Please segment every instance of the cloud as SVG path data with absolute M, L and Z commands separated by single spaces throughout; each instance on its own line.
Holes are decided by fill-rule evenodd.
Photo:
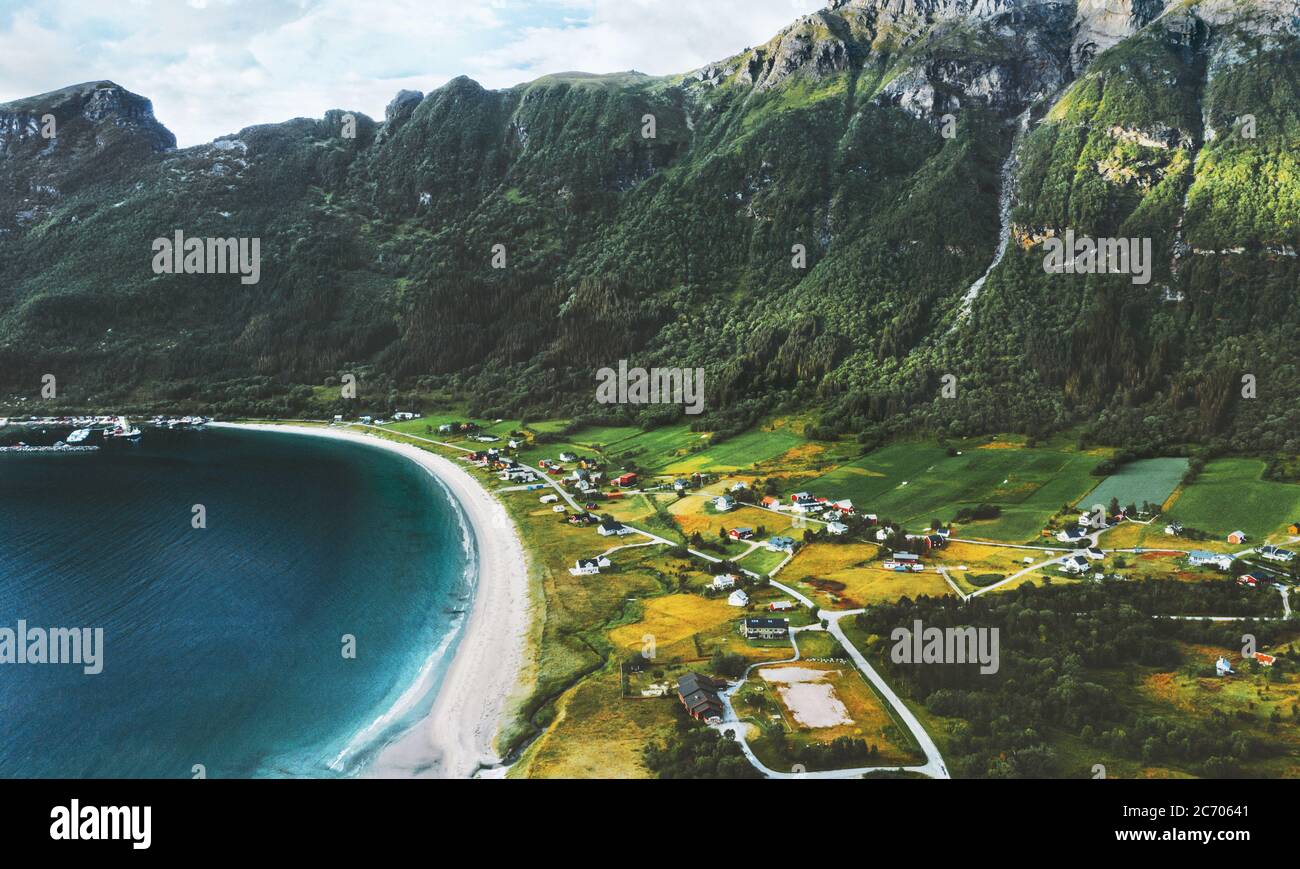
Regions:
M 550 73 L 572 70 L 611 72 L 634 69 L 653 74 L 685 72 L 763 42 L 799 16 L 822 6 L 825 0 L 609 0 L 136 0 L 111 5 L 98 0 L 0 0 L 0 102 L 15 99 L 85 81 L 110 79 L 153 100 L 157 118 L 175 132 L 182 146 L 197 144 L 252 124 L 276 122 L 299 116 L 319 117 L 330 108 L 359 110 L 378 118 L 398 89 L 430 90 L 463 73 L 490 87 L 506 87 Z

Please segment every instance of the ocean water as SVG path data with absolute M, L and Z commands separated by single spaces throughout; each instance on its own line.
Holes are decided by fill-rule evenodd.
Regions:
M 210 778 L 357 775 L 382 746 L 428 713 L 470 605 L 474 579 L 474 543 L 451 496 L 421 467 L 380 449 L 305 436 L 214 429 L 201 432 L 147 431 L 141 444 L 112 443 L 93 455 L 0 454 L 0 627 L 103 627 L 103 672 L 91 676 L 75 665 L 0 664 L 0 777 L 192 777 L 197 763 Z M 190 525 L 196 503 L 206 507 L 206 529 Z M 356 659 L 342 655 L 344 634 L 356 639 Z

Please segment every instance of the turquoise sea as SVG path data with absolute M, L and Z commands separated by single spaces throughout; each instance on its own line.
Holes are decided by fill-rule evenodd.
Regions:
M 348 776 L 361 772 L 377 750 L 427 713 L 452 653 L 473 592 L 475 550 L 458 508 L 437 480 L 408 460 L 373 447 L 298 435 L 213 429 L 195 432 L 147 431 L 139 444 L 113 443 L 92 454 L 0 454 L 0 628 L 103 627 L 103 671 L 91 676 L 75 665 L 0 663 L 0 777 L 192 777 L 200 764 L 207 777 Z M 191 527 L 196 504 L 206 509 L 206 529 Z M 345 634 L 355 638 L 356 659 L 343 657 Z

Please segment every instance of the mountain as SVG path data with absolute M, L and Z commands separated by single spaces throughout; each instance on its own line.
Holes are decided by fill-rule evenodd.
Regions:
M 57 372 L 66 403 L 137 407 L 184 402 L 222 413 L 281 414 L 329 409 L 320 386 L 355 372 L 368 407 L 435 394 L 465 396 L 482 415 L 595 414 L 595 370 L 627 358 L 640 364 L 707 368 L 707 429 L 730 432 L 776 411 L 815 411 L 814 433 L 856 432 L 865 443 L 907 430 L 1045 432 L 1080 426 L 1089 439 L 1141 447 L 1193 440 L 1240 449 L 1300 451 L 1295 401 L 1298 275 L 1300 6 L 1293 0 L 834 0 L 765 43 L 681 76 L 559 74 L 498 92 L 461 77 L 428 94 L 401 92 L 378 122 L 353 111 L 255 128 L 179 151 L 144 99 L 103 81 L 0 106 L 0 394 L 35 395 L 42 373 Z M 259 237 L 262 281 L 245 287 L 230 275 L 154 275 L 150 242 L 180 229 L 188 236 Z M 1047 274 L 1043 244 L 1066 235 L 1150 239 L 1154 262 L 1146 285 L 1122 275 Z M 40 139 L 42 114 L 59 117 L 59 136 Z M 651 407 L 637 417 L 651 425 L 674 411 Z M 505 245 L 507 269 L 492 268 L 494 245 Z M 807 249 L 807 269 L 792 268 L 795 245 Z

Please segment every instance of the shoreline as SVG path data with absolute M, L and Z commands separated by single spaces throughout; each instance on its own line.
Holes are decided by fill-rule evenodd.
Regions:
M 472 778 L 482 768 L 501 764 L 494 742 L 507 717 L 509 701 L 525 668 L 525 648 L 530 629 L 528 572 L 525 551 L 506 509 L 477 480 L 451 460 L 417 447 L 344 429 L 298 425 L 214 423 L 214 427 L 315 436 L 379 447 L 414 461 L 444 485 L 460 509 L 476 541 L 478 568 L 470 614 L 463 626 L 456 651 L 428 715 L 378 751 L 361 775 L 371 778 Z

